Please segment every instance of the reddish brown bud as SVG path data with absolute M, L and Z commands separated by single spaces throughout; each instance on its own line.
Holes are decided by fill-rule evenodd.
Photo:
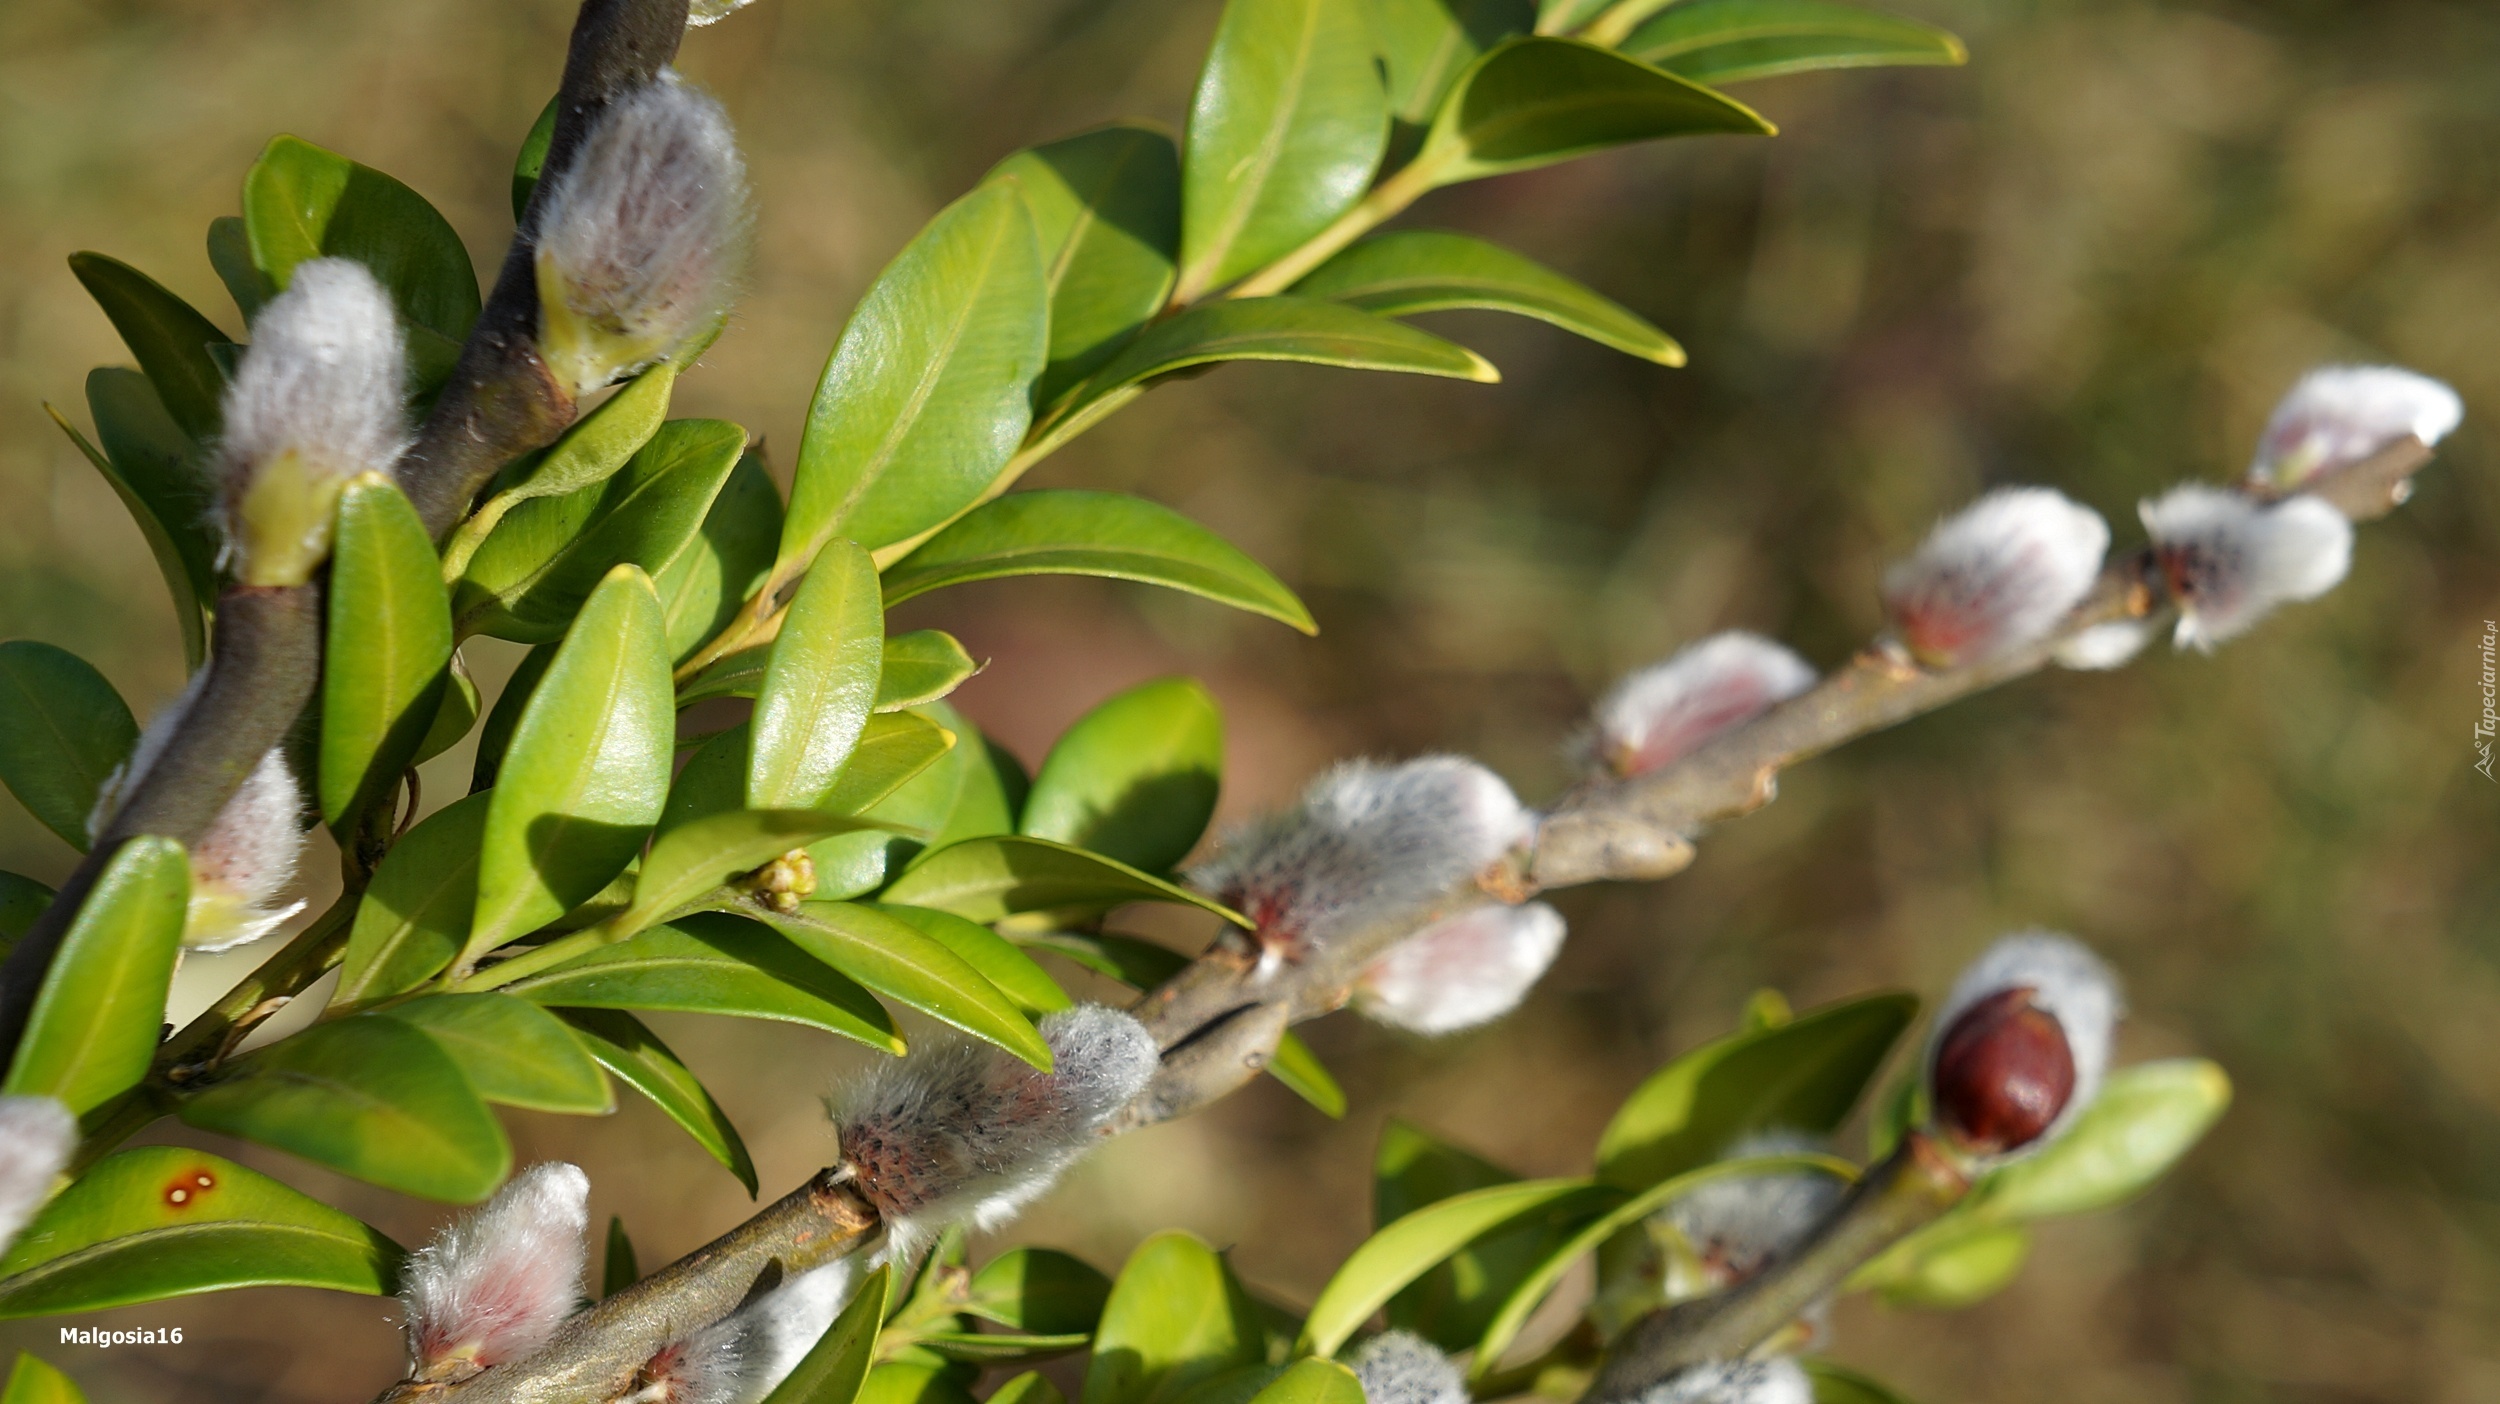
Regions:
M 2016 986 L 1985 997 L 1964 1010 L 1941 1038 L 1934 1058 L 1932 1095 L 1937 1123 L 1962 1150 L 1991 1156 L 2018 1149 L 2041 1137 L 2057 1120 L 2075 1091 L 2078 1070 L 2061 1021 L 2035 1003 L 2033 988 Z

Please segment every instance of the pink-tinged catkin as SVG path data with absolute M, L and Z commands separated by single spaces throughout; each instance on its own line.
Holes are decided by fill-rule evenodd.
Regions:
M 2068 936 L 2032 930 L 2001 938 L 1962 972 L 1936 1018 L 1924 1058 L 1931 1120 L 1945 1139 L 1977 1158 L 1993 1162 L 2022 1158 L 2055 1142 L 2091 1104 L 2105 1078 L 2123 1002 L 2115 976 L 2093 952 Z
M 1653 1385 L 1634 1397 L 1635 1404 L 1812 1404 L 1814 1393 L 1811 1379 L 1794 1359 L 1783 1357 L 1710 1362 L 1686 1368 Z
M 1807 1170 L 1783 1171 L 1710 1180 L 1670 1204 L 1661 1215 L 1693 1252 L 1709 1287 L 1721 1290 L 1750 1278 L 1801 1243 L 1838 1202 L 1846 1186 L 1834 1175 Z M 1729 1149 L 1725 1158 L 1738 1159 L 1823 1150 L 1817 1140 L 1795 1132 L 1771 1132 L 1744 1138 Z
M 1054 1071 L 1043 1073 L 991 1046 L 960 1038 L 931 1038 L 902 1059 L 882 1061 L 831 1099 L 842 1165 L 885 1222 L 884 1257 L 900 1258 L 955 1223 L 987 1231 L 1001 1226 L 1050 1186 L 1061 1172 L 1094 1143 L 1097 1128 L 1138 1094 L 1159 1065 L 1155 1041 L 1132 1016 L 1101 1006 L 1083 1005 L 1045 1015 L 1036 1026 L 1054 1055 Z
M 0 1095 L 0 1253 L 4 1253 L 50 1197 L 54 1184 L 78 1143 L 77 1119 L 65 1104 L 48 1096 Z
M 2273 410 L 2247 474 L 2250 484 L 2277 492 L 2294 491 L 2321 475 L 2349 467 L 2408 437 L 2434 447 L 2462 421 L 2462 404 L 2454 389 L 2442 382 L 2398 366 L 2324 366 L 2305 375 Z
M 1471 760 L 1441 754 L 1394 764 L 1361 761 L 1343 762 L 1314 780 L 1294 808 L 1233 830 L 1210 859 L 1189 871 L 1190 880 L 1252 920 L 1267 971 L 1317 952 L 1342 935 L 1371 926 L 1407 922 L 1420 927 L 1427 908 L 1531 840 L 1535 820 L 1498 776 Z
M 2295 496 L 2268 504 L 2232 490 L 2189 484 L 2142 504 L 2139 512 L 2152 540 L 2156 565 L 2179 613 L 2176 645 L 2206 650 L 2246 632 L 2281 604 L 2318 598 L 2342 581 L 2349 568 L 2353 539 L 2351 522 L 2333 506 L 2314 496 Z
M 1904 649 L 1930 667 L 1963 666 L 1987 661 L 2045 638 L 2091 590 L 2109 543 L 2108 526 L 2096 513 L 2047 488 L 2010 488 L 1994 491 L 1936 526 L 1914 554 L 1886 572 L 1883 593 L 1888 618 Z
M 741 1346 L 737 1335 L 716 1326 L 695 1332 L 658 1350 L 638 1371 L 629 1389 L 616 1396 L 610 1404 L 737 1404 L 741 1397 Z
M 1588 747 L 1591 759 L 1617 775 L 1627 777 L 1653 771 L 1687 755 L 1717 736 L 1812 687 L 1817 673 L 1794 652 L 1764 637 L 1743 631 L 1725 631 L 1689 645 L 1664 662 L 1626 676 L 1596 706 Z
M 1376 1022 L 1425 1035 L 1442 1035 L 1486 1024 L 1514 1010 L 1559 954 L 1566 931 L 1561 915 L 1545 903 L 1514 906 L 1491 904 L 1439 922 L 1404 940 L 1366 967 L 1355 982 L 1352 1001 L 1357 1011 Z
M 1361 1386 L 1367 1404 L 1467 1404 L 1470 1397 L 1463 1369 L 1449 1356 L 1417 1334 L 1394 1329 L 1371 1338 L 1358 1349 L 1348 1363 Z
M 547 1162 L 519 1172 L 488 1203 L 456 1220 L 408 1260 L 399 1294 L 405 1307 L 413 1377 L 437 1380 L 461 1378 L 476 1371 L 524 1359 L 539 1350 L 579 1305 L 586 1254 L 588 1180 L 581 1170 L 569 1164 Z

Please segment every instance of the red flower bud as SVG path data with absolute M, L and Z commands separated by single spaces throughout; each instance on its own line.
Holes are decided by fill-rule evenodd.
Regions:
M 1966 1152 L 1993 1155 L 2025 1147 L 2054 1126 L 2075 1092 L 2077 1077 L 2075 1059 L 2060 1020 L 2036 1004 L 2033 988 L 2002 989 L 1965 1009 L 1940 1038 L 1935 1056 L 1932 1090 L 1937 1124 Z

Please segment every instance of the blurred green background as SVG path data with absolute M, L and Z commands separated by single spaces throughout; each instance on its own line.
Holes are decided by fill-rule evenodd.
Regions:
M 1262 1290 L 1305 1301 L 1368 1225 L 1367 1162 L 1382 1119 L 1401 1114 L 1527 1173 L 1576 1173 L 1613 1102 L 1664 1057 L 1728 1030 L 1747 991 L 1770 983 L 1802 1005 L 1885 984 L 1933 991 L 1999 931 L 2044 922 L 2100 945 L 2131 983 L 2127 1057 L 2203 1052 L 2239 1079 L 2236 1109 L 2172 1182 L 2128 1209 L 2052 1226 L 2012 1290 L 1958 1319 L 1845 1307 L 1836 1352 L 1925 1400 L 2500 1402 L 2500 792 L 2470 769 L 2481 622 L 2500 613 L 2500 480 L 2485 416 L 2500 396 L 2500 7 L 2457 0 L 2282 0 L 2266 5 L 1900 0 L 1970 41 L 1970 68 L 1808 76 L 1745 87 L 1785 135 L 1654 146 L 1438 193 L 1407 218 L 1504 240 L 1614 295 L 1686 342 L 1693 366 L 1669 372 L 1529 324 L 1464 313 L 1432 320 L 1501 365 L 1498 387 L 1248 365 L 1159 390 L 1041 468 L 1035 483 L 1137 489 L 1204 519 L 1280 570 L 1321 618 L 1319 639 L 1145 589 L 1061 580 L 968 587 L 906 607 L 994 660 L 962 705 L 1031 764 L 1066 723 L 1115 689 L 1174 670 L 1206 677 L 1230 718 L 1228 817 L 1278 801 L 1333 756 L 1469 750 L 1541 800 L 1568 782 L 1558 743 L 1609 678 L 1711 628 L 1761 628 L 1832 664 L 1875 628 L 1874 577 L 1938 515 L 1999 481 L 2053 484 L 2132 530 L 2133 503 L 2175 480 L 2235 472 L 2281 389 L 2320 359 L 2397 359 L 2457 383 L 2469 418 L 2405 511 L 2363 533 L 2350 583 L 2210 658 L 2159 651 L 2121 674 L 2038 677 L 1791 772 L 1776 806 L 1711 838 L 1693 870 L 1667 885 L 1562 893 L 1574 939 L 1521 1015 L 1431 1046 L 1338 1017 L 1308 1031 L 1354 1095 L 1341 1124 L 1262 1084 L 1205 1116 L 1112 1144 L 1014 1231 L 1113 1263 L 1148 1230 L 1180 1225 L 1224 1244 Z M 439 204 L 489 269 L 508 234 L 509 155 L 554 84 L 571 7 L 562 0 L 8 0 L 0 17 L 0 545 L 0 631 L 82 651 L 145 713 L 180 685 L 177 642 L 140 537 L 39 406 L 77 408 L 85 369 L 127 357 L 61 262 L 82 247 L 130 259 L 233 327 L 199 242 L 266 137 L 287 130 L 395 173 Z M 679 412 L 736 418 L 785 452 L 848 305 L 923 219 L 1013 148 L 1121 115 L 1180 121 L 1216 0 L 765 0 L 688 42 L 682 66 L 729 104 L 753 160 L 763 231 L 752 296 L 679 399 Z M 185 1345 L 102 1351 L 54 1344 L 52 1323 L 7 1326 L 109 1401 L 350 1400 L 391 1379 L 399 1348 L 384 1303 L 265 1290 L 111 1313 L 90 1324 L 185 1326 Z M 521 1156 L 579 1159 L 652 1263 L 694 1247 L 747 1212 L 735 1183 L 644 1106 L 604 1121 L 512 1116 Z M 659 1022 L 748 1132 L 770 1195 L 794 1185 L 828 1149 L 815 1101 L 853 1055 L 809 1032 L 688 1018 Z M 444 1215 L 263 1152 L 220 1147 L 417 1241 Z M 71 855 L 8 806 L 0 865 L 57 879 Z M 491 645 L 471 659 L 492 680 L 512 656 Z

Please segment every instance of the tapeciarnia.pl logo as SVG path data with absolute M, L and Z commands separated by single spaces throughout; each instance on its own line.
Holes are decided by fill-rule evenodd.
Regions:
M 2479 681 L 2481 708 L 2474 732 L 2478 760 L 2475 769 L 2487 779 L 2500 783 L 2494 772 L 2494 737 L 2500 731 L 2500 671 L 2500 621 L 2486 620 L 2478 648 L 2481 663 Z

